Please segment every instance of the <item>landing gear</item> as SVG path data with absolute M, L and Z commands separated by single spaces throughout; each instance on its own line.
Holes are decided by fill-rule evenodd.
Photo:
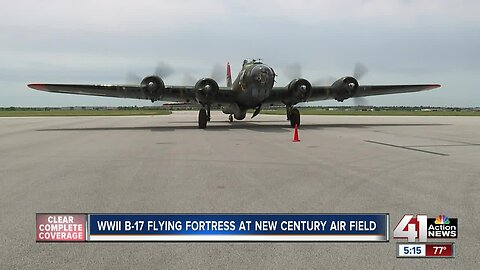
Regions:
M 290 116 L 292 108 L 292 106 L 287 105 L 286 110 L 287 121 L 291 120 L 290 119 Z
M 205 129 L 207 127 L 207 123 L 209 120 L 208 113 L 207 115 L 207 110 L 205 108 L 201 108 L 203 109 L 200 109 L 198 119 L 198 125 L 200 129 Z
M 291 127 L 295 127 L 295 124 L 298 128 L 300 125 L 300 113 L 298 109 L 296 108 L 291 108 L 289 111 L 291 112 L 288 114 L 288 118 L 290 121 L 290 123 Z
M 232 123 L 233 121 L 233 116 L 231 113 L 229 116 L 229 122 Z
M 210 122 L 211 118 L 210 109 L 210 105 L 207 105 L 207 121 Z

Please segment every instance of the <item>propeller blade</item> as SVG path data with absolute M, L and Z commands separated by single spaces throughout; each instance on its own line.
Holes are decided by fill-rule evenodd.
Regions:
M 284 72 L 286 76 L 289 80 L 297 79 L 302 77 L 302 68 L 300 64 L 296 63 L 289 65 L 285 68 Z
M 134 73 L 129 71 L 126 75 L 126 82 L 127 84 L 136 85 L 140 84 L 141 80 L 142 80 L 141 77 Z
M 213 79 L 219 83 L 224 81 L 225 79 L 225 71 L 223 65 L 217 63 L 213 66 L 211 74 L 211 78 Z
M 165 78 L 173 74 L 174 72 L 173 68 L 168 64 L 164 62 L 159 62 L 156 67 L 155 69 L 155 73 L 153 73 L 161 78 Z
M 353 77 L 358 80 L 360 80 L 368 71 L 368 69 L 363 64 L 359 63 L 357 63 L 354 68 L 354 70 Z
M 359 80 L 368 72 L 368 70 L 366 66 L 360 63 L 357 63 L 354 68 L 354 70 L 353 77 Z M 368 106 L 368 102 L 366 98 L 364 97 L 356 97 L 352 100 L 355 106 Z
M 332 76 L 328 76 L 323 78 L 313 81 L 312 84 L 312 85 L 327 86 L 329 86 L 333 84 L 333 83 L 338 79 Z
M 188 73 L 184 74 L 182 81 L 185 85 L 195 85 L 196 81 L 196 78 L 191 74 Z

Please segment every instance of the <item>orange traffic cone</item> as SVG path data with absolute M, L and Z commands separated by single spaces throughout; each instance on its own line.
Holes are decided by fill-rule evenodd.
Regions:
M 296 123 L 294 129 L 294 134 L 292 142 L 300 142 L 299 136 L 298 133 L 298 126 Z

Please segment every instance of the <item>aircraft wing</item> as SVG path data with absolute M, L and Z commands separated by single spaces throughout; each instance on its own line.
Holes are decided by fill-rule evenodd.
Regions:
M 144 89 L 146 88 L 139 85 L 109 85 L 99 84 L 95 85 L 81 84 L 29 84 L 28 87 L 38 90 L 50 92 L 71 94 L 86 95 L 109 97 L 139 99 L 156 100 L 176 102 L 187 102 L 196 103 L 196 89 L 192 86 L 165 86 L 165 88 L 160 95 L 151 96 L 153 95 Z M 228 103 L 233 102 L 234 98 L 233 92 L 231 88 L 223 87 L 219 87 L 219 92 L 215 99 L 215 103 Z
M 279 104 L 286 103 L 295 104 L 301 102 L 319 101 L 324 100 L 335 99 L 341 101 L 351 97 L 362 97 L 380 95 L 395 94 L 428 90 L 440 87 L 440 84 L 417 84 L 413 85 L 361 85 L 350 92 L 348 89 L 342 87 L 326 86 L 312 86 L 309 95 L 299 95 L 295 93 L 295 89 L 289 89 L 289 87 L 274 87 L 269 98 L 265 101 L 269 104 Z
M 418 85 L 385 85 L 359 86 L 356 92 L 352 97 L 359 97 L 379 95 L 394 94 L 400 93 L 415 92 L 434 89 L 441 86 L 438 84 L 420 84 Z
M 178 102 L 196 103 L 196 96 L 197 90 L 192 86 L 165 86 L 165 89 L 159 95 L 154 95 L 146 90 L 143 86 L 137 85 L 111 85 L 99 84 L 95 85 L 79 84 L 29 84 L 28 87 L 42 91 L 61 93 L 98 96 L 124 98 L 155 100 Z M 287 104 L 293 105 L 301 102 L 318 101 L 331 99 L 342 100 L 352 97 L 359 97 L 414 92 L 432 89 L 440 87 L 438 84 L 419 84 L 415 85 L 363 85 L 359 86 L 352 92 L 346 92 L 345 88 L 330 86 L 312 86 L 309 96 L 298 96 L 293 90 L 288 87 L 274 87 L 271 92 L 265 103 L 278 105 Z M 219 104 L 236 103 L 234 91 L 230 88 L 224 87 L 220 87 L 212 103 Z

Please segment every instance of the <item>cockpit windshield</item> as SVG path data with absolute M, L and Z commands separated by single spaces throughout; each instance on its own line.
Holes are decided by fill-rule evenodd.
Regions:
M 260 60 L 262 59 L 246 59 L 244 60 L 243 61 L 243 65 L 241 66 L 245 67 L 247 65 L 258 64 L 262 64 L 264 63 Z

